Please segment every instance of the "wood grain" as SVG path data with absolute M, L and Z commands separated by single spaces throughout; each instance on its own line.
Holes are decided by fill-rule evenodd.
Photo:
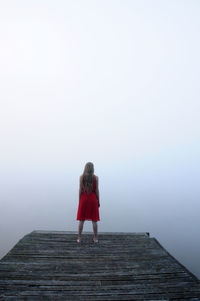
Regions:
M 155 238 L 150 238 L 148 233 L 99 233 L 99 244 L 94 244 L 92 238 L 92 233 L 84 232 L 81 244 L 77 244 L 76 240 L 78 235 L 74 232 L 64 231 L 34 231 L 23 237 L 5 257 L 0 262 L 0 300 L 33 300 L 37 301 L 44 300 L 127 300 L 187 300 L 200 301 L 200 283 L 198 279 L 165 250 Z

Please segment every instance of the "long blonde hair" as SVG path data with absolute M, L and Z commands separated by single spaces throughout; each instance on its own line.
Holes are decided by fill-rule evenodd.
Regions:
M 87 193 L 91 192 L 92 190 L 93 179 L 94 171 L 94 166 L 92 162 L 87 162 L 84 169 L 82 177 L 82 182 L 85 189 Z

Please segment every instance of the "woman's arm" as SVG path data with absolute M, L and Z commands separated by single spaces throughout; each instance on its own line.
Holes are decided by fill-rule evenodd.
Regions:
M 100 208 L 100 204 L 99 193 L 99 180 L 97 176 L 96 177 L 96 194 L 98 201 L 98 205 Z
M 82 176 L 80 176 L 80 180 L 79 189 L 79 201 L 80 199 L 80 198 L 82 190 Z

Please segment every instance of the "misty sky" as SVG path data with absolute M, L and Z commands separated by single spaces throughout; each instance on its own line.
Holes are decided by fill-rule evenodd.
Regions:
M 151 237 L 156 237 L 168 251 L 200 278 L 200 244 L 199 235 L 200 221 L 199 217 L 200 207 L 199 163 L 200 143 L 200 37 L 200 0 L 101 0 L 97 1 L 51 0 L 0 0 L 0 160 L 0 258 L 23 236 L 35 229 L 64 230 L 77 230 L 76 214 L 78 203 L 78 191 L 79 177 L 87 161 L 93 161 L 95 168 L 95 172 L 99 176 L 101 201 L 99 231 L 107 231 L 150 232 Z M 86 223 L 85 230 L 92 231 L 91 224 Z

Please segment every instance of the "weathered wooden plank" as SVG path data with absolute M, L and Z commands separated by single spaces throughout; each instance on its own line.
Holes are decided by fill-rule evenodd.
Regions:
M 123 272 L 119 274 L 115 273 L 116 274 L 108 273 L 101 273 L 93 274 L 92 277 L 93 281 L 100 281 L 104 284 L 108 283 L 121 282 L 123 283 L 127 281 L 129 283 L 142 283 L 147 282 L 155 283 L 185 281 L 189 281 L 193 282 L 194 281 L 192 277 L 189 277 L 187 273 L 181 272 L 177 273 L 173 273 L 141 274 L 134 275 Z M 85 283 L 92 280 L 89 274 L 66 274 L 68 273 L 60 274 L 56 274 L 50 273 L 42 275 L 32 274 L 28 275 L 26 274 L 25 276 L 21 273 L 12 272 L 12 273 L 1 274 L 3 280 L 6 276 L 7 281 L 8 280 L 29 280 L 37 281 L 41 279 L 49 281 L 70 281 L 77 282 L 82 281 Z
M 99 232 L 99 235 L 104 235 L 107 237 L 113 236 L 117 237 L 121 235 L 122 236 L 137 236 L 135 237 L 143 236 L 147 237 L 149 236 L 149 232 Z M 29 234 L 34 235 L 38 235 L 40 234 L 51 235 L 51 236 L 55 234 L 58 235 L 65 235 L 65 237 L 67 233 L 68 237 L 70 235 L 77 235 L 77 232 L 75 231 L 58 231 L 40 230 L 35 230 Z M 85 235 L 89 234 L 90 235 L 93 233 L 85 231 L 84 234 Z
M 25 290 L 28 286 L 31 291 L 36 289 L 41 291 L 46 290 L 53 291 L 57 290 L 68 291 L 73 291 L 86 293 L 93 291 L 101 293 L 105 291 L 112 291 L 119 290 L 120 292 L 124 291 L 128 292 L 133 290 L 139 292 L 141 291 L 158 293 L 159 291 L 166 292 L 179 291 L 180 287 L 182 292 L 192 292 L 190 291 L 200 292 L 200 287 L 195 284 L 197 283 L 191 282 L 189 283 L 185 281 L 173 283 L 158 283 L 155 287 L 150 283 L 124 284 L 120 286 L 118 284 L 106 285 L 102 285 L 101 281 L 96 282 L 95 285 L 91 283 L 89 286 L 87 282 L 85 284 L 79 285 L 75 282 L 71 284 L 64 282 L 61 283 L 53 281 L 47 283 L 24 281 L 23 283 L 10 281 L 4 281 L 6 282 L 1 281 L 0 290 L 9 291 L 12 289 L 12 291 L 21 291 L 22 287 Z

